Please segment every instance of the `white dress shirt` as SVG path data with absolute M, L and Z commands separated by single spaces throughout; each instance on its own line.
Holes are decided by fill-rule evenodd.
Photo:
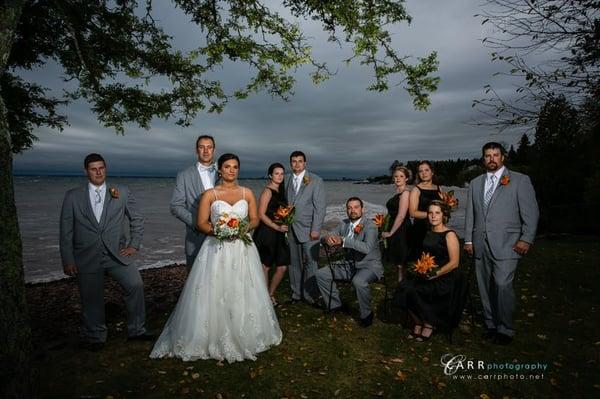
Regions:
M 496 189 L 499 183 L 505 168 L 503 165 L 502 167 L 495 172 L 487 172 L 484 188 L 483 193 L 483 198 L 485 198 L 485 195 L 490 188 L 491 184 L 492 186 L 492 182 L 491 175 L 495 176 L 494 186 L 492 192 L 493 193 Z
M 206 190 L 214 188 L 214 184 L 216 180 L 216 166 L 214 163 L 208 166 L 204 165 L 197 161 L 197 167 L 204 189 Z
M 306 170 L 303 170 L 300 174 L 296 175 L 294 173 L 293 178 L 293 183 L 295 191 L 296 195 L 297 194 L 301 185 L 306 172 Z
M 105 201 L 106 195 L 106 184 L 104 183 L 100 186 L 96 186 L 91 183 L 88 183 L 88 189 L 90 201 L 94 215 L 99 224 L 101 217 Z M 99 200 L 96 192 L 97 188 L 99 191 Z
M 359 225 L 362 219 L 363 218 L 360 218 L 355 221 L 350 223 L 350 228 L 347 234 L 342 240 L 342 246 L 345 247 L 345 242 L 346 238 L 352 238 L 354 234 L 354 229 L 355 229 L 357 225 Z

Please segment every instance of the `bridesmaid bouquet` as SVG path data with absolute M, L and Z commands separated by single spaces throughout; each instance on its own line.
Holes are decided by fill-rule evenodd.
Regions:
M 447 192 L 439 192 L 439 195 L 442 201 L 447 205 L 450 210 L 451 211 L 452 211 L 457 207 L 459 202 L 458 200 L 454 195 L 454 190 L 451 190 Z
M 248 223 L 246 219 L 241 218 L 234 213 L 228 213 L 224 212 L 220 214 L 214 228 L 214 235 L 221 243 L 224 241 L 232 241 L 239 239 L 247 245 L 248 245 L 253 241 L 248 233 Z
M 383 215 L 385 214 L 381 214 L 377 213 L 373 219 L 373 220 L 376 225 L 378 229 L 378 236 L 381 241 L 381 234 L 384 232 L 388 231 L 390 227 L 390 219 L 389 214 Z M 383 243 L 384 249 L 387 249 L 388 247 L 387 239 L 382 239 Z
M 295 205 L 288 205 L 286 206 L 280 206 L 275 213 L 273 219 L 274 222 L 279 225 L 285 225 L 289 226 L 294 223 L 295 213 Z M 288 238 L 288 234 L 286 231 L 285 236 L 286 240 Z
M 277 210 L 274 215 L 274 222 L 277 224 L 290 226 L 293 223 L 295 215 L 295 205 L 288 205 L 286 206 L 280 206 Z
M 435 257 L 426 252 L 423 252 L 420 258 L 415 262 L 410 264 L 408 270 L 410 273 L 418 277 L 425 278 L 429 278 L 435 276 L 436 271 L 438 267 L 435 263 Z

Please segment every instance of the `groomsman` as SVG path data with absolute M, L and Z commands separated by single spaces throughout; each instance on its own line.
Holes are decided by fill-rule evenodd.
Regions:
M 205 237 L 197 228 L 196 224 L 199 200 L 203 192 L 214 187 L 217 176 L 217 169 L 214 160 L 215 141 L 213 137 L 208 135 L 200 135 L 196 141 L 196 153 L 198 158 L 198 162 L 181 171 L 177 175 L 176 182 L 172 197 L 170 204 L 170 209 L 171 213 L 185 224 L 186 228 L 185 244 L 186 266 L 188 274 L 190 272 Z
M 483 308 L 486 331 L 484 337 L 498 344 L 505 345 L 511 342 L 514 335 L 513 317 L 516 301 L 513 285 L 513 279 L 519 259 L 528 252 L 535 237 L 539 215 L 534 189 L 528 176 L 509 170 L 504 166 L 505 150 L 501 144 L 489 141 L 482 148 L 483 162 L 487 172 L 471 181 L 469 188 L 466 208 L 465 231 L 465 251 L 470 255 L 474 254 L 475 258 L 477 280 Z
M 357 295 L 360 311 L 361 325 L 367 327 L 371 325 L 373 320 L 373 313 L 370 308 L 371 298 L 369 284 L 381 278 L 384 273 L 378 241 L 378 230 L 373 221 L 363 217 L 363 201 L 357 197 L 350 197 L 346 203 L 346 209 L 348 217 L 339 224 L 333 234 L 324 239 L 325 244 L 331 246 L 341 246 L 345 249 L 346 257 L 354 261 L 356 271 L 354 275 L 350 275 L 351 270 L 339 267 L 333 269 L 336 278 L 345 279 L 351 279 Z M 333 276 L 329 267 L 323 267 L 317 271 L 317 282 L 324 301 L 327 307 L 331 295 L 331 312 L 342 310 L 343 306 L 336 285 L 332 282 Z
M 293 151 L 290 156 L 290 161 L 292 173 L 286 177 L 285 187 L 288 203 L 295 205 L 295 217 L 294 222 L 291 226 L 291 234 L 288 234 L 290 246 L 291 263 L 289 269 L 289 276 L 292 293 L 291 304 L 303 300 L 313 305 L 318 297 L 318 290 L 315 275 L 318 268 L 320 230 L 325 216 L 326 204 L 324 184 L 320 177 L 306 170 L 306 155 L 300 151 Z
M 104 287 L 104 275 L 108 274 L 120 284 L 124 291 L 128 322 L 127 326 L 129 339 L 142 340 L 153 340 L 155 336 L 146 332 L 145 325 L 145 308 L 143 284 L 139 271 L 131 262 L 140 247 L 143 234 L 143 218 L 137 211 L 134 197 L 126 186 L 106 183 L 106 163 L 100 154 L 89 154 L 84 161 L 85 172 L 89 181 L 85 186 L 75 188 L 67 192 L 63 202 L 60 223 L 60 251 L 65 274 L 77 277 L 83 313 L 84 332 L 88 349 L 96 351 L 103 348 L 107 338 L 107 330 L 105 322 Z M 127 221 L 129 226 L 129 242 L 125 238 Z

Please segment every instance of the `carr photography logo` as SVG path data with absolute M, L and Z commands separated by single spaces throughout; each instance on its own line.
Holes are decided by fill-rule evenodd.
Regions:
M 468 379 L 499 380 L 539 380 L 544 379 L 544 374 L 547 370 L 548 364 L 544 362 L 519 362 L 515 360 L 511 362 L 493 362 L 469 359 L 464 354 L 454 354 L 448 353 L 441 356 L 440 363 L 442 365 L 444 374 L 453 378 Z

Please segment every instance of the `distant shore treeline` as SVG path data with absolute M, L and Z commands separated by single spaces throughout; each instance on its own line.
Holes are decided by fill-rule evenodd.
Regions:
M 441 185 L 448 186 L 454 186 L 465 187 L 470 180 L 484 172 L 480 158 L 464 159 L 459 158 L 454 160 L 446 160 L 430 161 L 433 167 L 437 179 Z M 417 171 L 420 160 L 412 160 L 405 163 L 395 160 L 390 167 L 390 174 L 375 176 L 367 178 L 369 183 L 380 184 L 392 184 L 391 173 L 396 166 L 404 166 L 411 170 L 413 174 L 413 181 L 416 176 Z

